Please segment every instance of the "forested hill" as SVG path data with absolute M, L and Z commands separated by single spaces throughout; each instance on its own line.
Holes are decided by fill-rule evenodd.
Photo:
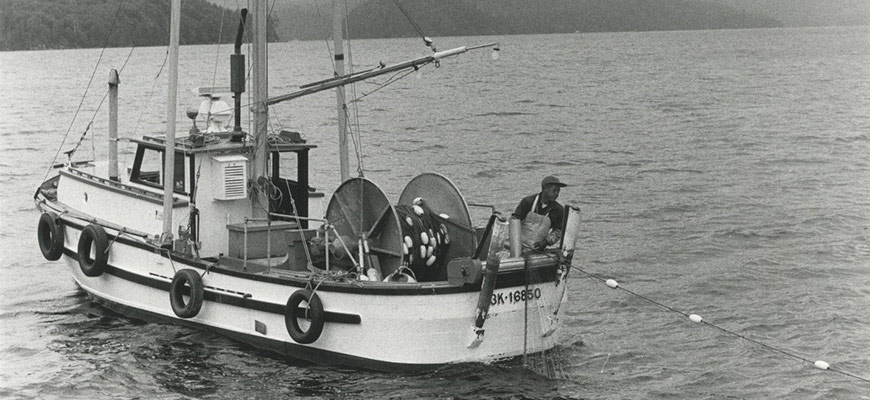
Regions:
M 424 33 L 431 36 L 451 36 L 618 31 L 683 30 L 776 27 L 784 25 L 772 17 L 731 7 L 715 0 L 405 0 L 400 3 Z M 348 20 L 350 36 L 355 38 L 400 37 L 417 36 L 416 30 L 396 5 L 396 0 L 347 0 L 351 10 Z M 331 36 L 331 1 L 313 2 L 309 0 L 289 0 L 276 4 L 274 12 L 282 21 L 279 33 L 284 39 L 322 39 Z
M 427 35 L 518 34 L 623 31 L 684 30 L 774 27 L 782 25 L 775 19 L 757 16 L 709 1 L 684 0 L 542 0 L 535 2 L 523 0 L 417 0 L 412 2 L 405 2 L 405 7 L 415 21 Z M 416 32 L 395 5 L 395 0 L 369 0 L 354 10 L 350 15 L 349 21 L 352 32 L 358 37 L 379 37 L 386 33 L 390 36 L 414 36 Z
M 414 21 L 429 36 L 456 36 L 586 32 L 716 29 L 800 26 L 863 25 L 870 23 L 870 0 L 343 0 L 350 11 L 348 24 L 351 38 L 409 37 L 418 35 L 416 30 L 395 4 L 400 2 Z M 0 50 L 40 49 L 82 47 L 115 47 L 164 45 L 168 42 L 169 0 L 0 0 Z M 324 39 L 331 37 L 332 0 L 276 0 L 271 5 L 269 41 Z M 232 11 L 241 3 L 237 0 L 183 0 L 181 44 L 233 42 L 239 13 Z
M 0 51 L 69 48 L 90 48 L 164 45 L 168 43 L 170 15 L 169 0 L 130 1 L 112 0 L 1 0 L 0 5 Z M 180 39 L 181 44 L 198 44 L 219 42 L 228 43 L 234 41 L 239 15 L 204 0 L 184 0 L 182 4 L 181 32 Z M 270 40 L 277 40 L 276 31 L 272 27 L 269 32 Z M 223 17 L 223 31 L 221 35 L 221 21 Z

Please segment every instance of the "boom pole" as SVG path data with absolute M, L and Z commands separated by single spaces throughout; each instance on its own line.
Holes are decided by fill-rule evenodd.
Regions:
M 488 47 L 496 47 L 496 43 L 471 47 L 460 47 L 417 58 L 397 64 L 362 72 L 337 77 L 309 85 L 302 86 L 301 90 L 287 94 L 274 97 L 266 100 L 266 105 L 272 105 L 327 90 L 386 74 L 411 68 L 418 68 L 426 64 L 448 57 L 464 53 L 467 51 Z

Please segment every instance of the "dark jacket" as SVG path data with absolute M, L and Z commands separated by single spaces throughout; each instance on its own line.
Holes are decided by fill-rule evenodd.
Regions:
M 536 204 L 532 204 L 540 194 L 533 194 L 526 197 L 521 200 L 513 214 L 513 217 L 523 220 L 530 211 L 534 208 L 534 212 L 540 215 L 545 215 L 549 217 L 551 224 L 551 229 L 557 230 L 561 231 L 564 211 L 564 207 L 556 201 L 553 201 L 545 207 L 541 207 L 540 198 Z

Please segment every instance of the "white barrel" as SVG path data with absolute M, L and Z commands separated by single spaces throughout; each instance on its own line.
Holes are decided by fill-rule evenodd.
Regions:
M 568 256 L 574 249 L 577 236 L 579 235 L 581 219 L 580 209 L 572 206 L 567 207 L 568 211 L 566 227 L 562 239 L 562 245 L 563 255 Z
M 522 240 L 521 236 L 522 228 L 522 221 L 517 218 L 510 218 L 509 222 L 510 248 L 510 253 L 511 257 L 518 257 L 521 255 L 522 247 Z

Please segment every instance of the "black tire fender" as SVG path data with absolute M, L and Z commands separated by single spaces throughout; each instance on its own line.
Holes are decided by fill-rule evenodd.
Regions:
M 79 264 L 84 275 L 91 277 L 96 277 L 101 275 L 104 271 L 106 267 L 108 258 L 108 250 L 109 242 L 105 231 L 100 225 L 90 224 L 82 230 L 79 240 L 77 251 L 79 259 Z M 94 248 L 94 259 L 90 257 L 92 245 Z
M 39 246 L 44 258 L 51 261 L 56 261 L 62 256 L 64 248 L 64 227 L 56 214 L 48 212 L 41 214 L 38 224 L 37 231 Z
M 200 275 L 195 271 L 191 269 L 181 269 L 176 272 L 172 280 L 170 287 L 170 301 L 173 312 L 180 318 L 191 318 L 196 316 L 202 308 L 204 297 L 204 287 Z M 189 301 L 185 304 L 183 296 L 188 295 Z M 184 289 L 188 289 L 186 294 Z
M 303 344 L 309 344 L 315 342 L 321 335 L 324 325 L 324 309 L 322 303 L 317 294 L 307 289 L 302 289 L 292 293 L 287 302 L 285 313 L 285 325 L 292 339 L 298 343 Z M 298 319 L 303 318 L 309 321 L 310 325 L 307 331 L 302 331 Z M 302 301 L 306 301 L 308 306 L 303 309 L 298 308 Z

